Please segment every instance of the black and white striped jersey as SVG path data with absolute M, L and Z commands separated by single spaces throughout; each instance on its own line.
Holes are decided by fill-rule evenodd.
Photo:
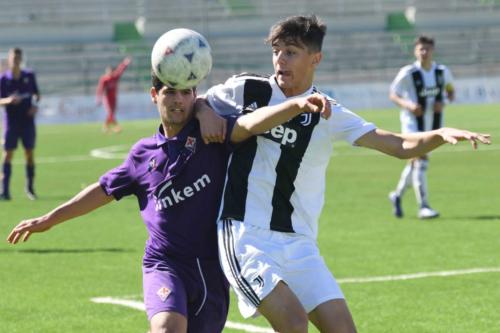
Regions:
M 453 84 L 453 78 L 449 69 L 444 65 L 433 62 L 430 70 L 423 69 L 418 61 L 409 65 L 402 67 L 391 84 L 390 91 L 398 95 L 415 103 L 422 105 L 424 111 L 423 122 L 419 127 L 417 119 L 413 113 L 405 109 L 401 110 L 400 118 L 402 127 L 402 132 L 406 133 L 433 129 L 433 105 L 438 98 L 441 102 L 446 102 L 446 93 L 443 91 L 447 84 Z
M 318 114 L 304 113 L 281 125 L 265 133 L 245 141 L 233 152 L 228 168 L 220 218 L 237 220 L 263 228 L 284 232 L 293 232 L 316 238 L 319 218 L 324 201 L 325 187 L 325 174 L 332 152 L 334 140 L 345 140 L 352 144 L 364 134 L 375 129 L 374 125 L 366 121 L 330 99 L 332 104 L 332 116 L 327 121 Z M 251 112 L 260 107 L 279 104 L 287 99 L 277 84 L 273 75 L 269 78 L 243 74 L 231 78 L 224 83 L 213 87 L 207 91 L 206 96 L 211 106 L 220 114 L 242 113 Z M 292 98 L 301 97 L 316 92 L 316 88 L 312 86 L 303 94 Z

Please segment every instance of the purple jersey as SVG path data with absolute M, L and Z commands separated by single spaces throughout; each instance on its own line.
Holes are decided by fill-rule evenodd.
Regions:
M 193 118 L 176 137 L 166 138 L 161 129 L 155 136 L 138 141 L 132 148 L 127 158 L 122 165 L 109 171 L 100 178 L 101 187 L 108 195 L 112 195 L 118 200 L 125 196 L 133 194 L 137 197 L 142 217 L 147 228 L 149 237 L 146 243 L 145 254 L 143 263 L 148 266 L 160 262 L 168 257 L 211 259 L 218 259 L 216 224 L 224 182 L 228 158 L 231 151 L 228 141 L 224 144 L 205 144 L 201 137 L 198 121 Z M 231 133 L 235 118 L 228 118 L 228 133 Z
M 0 98 L 8 97 L 14 94 L 20 95 L 22 99 L 21 103 L 16 105 L 9 105 L 5 106 L 5 111 L 6 109 L 4 126 L 8 127 L 27 122 L 33 122 L 33 116 L 30 116 L 28 113 L 32 105 L 32 98 L 34 94 L 39 94 L 38 87 L 36 81 L 35 74 L 31 71 L 22 69 L 19 79 L 14 79 L 11 71 L 9 70 L 4 73 L 0 76 Z

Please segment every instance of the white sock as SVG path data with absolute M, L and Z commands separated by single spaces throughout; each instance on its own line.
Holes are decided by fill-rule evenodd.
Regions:
M 410 185 L 412 177 L 413 166 L 411 162 L 406 165 L 401 174 L 400 179 L 398 183 L 395 191 L 396 195 L 400 197 L 403 196 L 403 195 L 405 191 Z
M 428 201 L 428 195 L 427 176 L 428 160 L 419 159 L 414 162 L 413 179 L 413 185 L 416 197 L 417 202 L 420 208 L 429 206 Z

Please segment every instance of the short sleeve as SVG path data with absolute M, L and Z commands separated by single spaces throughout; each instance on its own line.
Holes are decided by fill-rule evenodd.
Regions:
M 126 160 L 119 166 L 115 168 L 110 170 L 100 177 L 99 182 L 102 188 L 107 195 L 113 195 L 116 200 L 120 200 L 122 197 L 130 195 L 135 193 L 136 186 L 135 165 L 134 167 L 133 156 L 131 152 Z
M 395 78 L 392 82 L 390 86 L 390 92 L 395 94 L 401 97 L 405 95 L 408 91 L 408 79 L 407 71 L 402 69 L 399 72 Z
M 35 73 L 32 73 L 31 76 L 32 76 L 33 92 L 35 94 L 39 94 L 39 90 L 37 82 Z
M 444 70 L 444 79 L 445 85 L 453 85 L 453 76 L 451 72 L 448 67 L 445 67 Z
M 205 97 L 212 108 L 220 115 L 229 115 L 242 112 L 243 104 L 244 79 L 232 77 L 223 84 L 220 84 L 212 87 L 206 92 Z
M 376 129 L 375 125 L 366 121 L 362 118 L 339 104 L 332 107 L 332 115 L 329 119 L 330 129 L 331 129 L 334 140 L 343 140 L 353 144 L 359 138 L 365 134 Z
M 6 94 L 6 89 L 4 89 L 5 80 L 4 79 L 1 75 L 0 77 L 0 98 L 4 98 L 7 97 Z

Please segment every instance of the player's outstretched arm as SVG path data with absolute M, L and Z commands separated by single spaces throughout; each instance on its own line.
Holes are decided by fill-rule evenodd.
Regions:
M 491 144 L 490 135 L 452 128 L 442 128 L 440 129 L 426 132 L 398 134 L 379 129 L 370 132 L 359 138 L 356 142 L 358 145 L 380 151 L 389 155 L 404 159 L 422 156 L 429 152 L 446 143 L 456 144 L 460 141 L 469 141 L 476 150 L 478 143 Z
M 311 113 L 321 113 L 322 117 L 329 118 L 331 114 L 331 105 L 325 96 L 316 93 L 305 97 L 291 99 L 277 105 L 262 107 L 248 114 L 244 115 L 237 119 L 230 137 L 232 142 L 240 142 L 245 140 L 254 135 L 260 134 L 288 121 L 292 118 L 304 112 Z
M 20 240 L 27 241 L 32 233 L 43 232 L 60 223 L 85 214 L 112 201 L 114 197 L 106 195 L 99 183 L 94 183 L 83 190 L 74 197 L 45 215 L 39 217 L 21 221 L 11 232 L 7 238 L 7 241 L 12 244 L 17 244 Z

